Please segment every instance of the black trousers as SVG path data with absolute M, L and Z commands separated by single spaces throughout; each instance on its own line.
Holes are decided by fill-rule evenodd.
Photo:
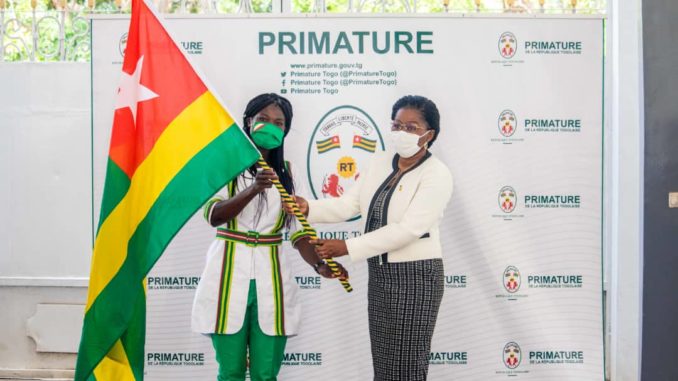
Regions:
M 372 357 L 375 381 L 425 381 L 428 373 L 428 358 L 435 325 L 444 290 L 444 272 L 442 259 L 435 259 L 398 263 L 389 263 L 379 264 L 379 257 L 373 257 L 368 260 L 369 272 L 368 295 L 368 310 Z

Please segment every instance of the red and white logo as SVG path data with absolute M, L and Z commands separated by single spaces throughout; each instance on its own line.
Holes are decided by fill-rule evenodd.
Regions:
M 518 344 L 514 342 L 510 342 L 505 345 L 503 352 L 503 362 L 506 367 L 510 369 L 516 369 L 520 364 L 522 357 L 522 352 Z
M 508 266 L 505 270 L 503 274 L 503 278 L 502 283 L 507 292 L 512 293 L 516 293 L 520 289 L 521 283 L 521 278 L 520 271 L 514 266 Z
M 510 110 L 503 110 L 498 119 L 498 129 L 502 136 L 507 137 L 511 137 L 515 133 L 517 125 L 517 120 L 516 116 L 514 112 Z
M 500 54 L 503 58 L 508 59 L 512 58 L 516 54 L 517 48 L 517 40 L 514 34 L 510 32 L 504 32 L 500 37 L 498 45 Z
M 514 211 L 517 205 L 517 196 L 516 192 L 511 186 L 505 186 L 501 188 L 498 196 L 498 200 L 500 208 L 504 213 L 510 213 Z

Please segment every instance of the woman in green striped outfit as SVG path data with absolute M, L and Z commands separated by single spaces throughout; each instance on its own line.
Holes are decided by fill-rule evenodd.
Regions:
M 192 315 L 192 330 L 211 336 L 219 368 L 218 381 L 244 380 L 249 360 L 250 379 L 254 381 L 275 380 L 280 369 L 287 337 L 297 334 L 300 320 L 300 307 L 297 301 L 297 290 L 281 248 L 283 230 L 289 230 L 292 246 L 298 249 L 304 260 L 326 279 L 334 277 L 328 266 L 317 255 L 308 241 L 308 233 L 297 229 L 296 221 L 284 213 L 278 192 L 272 185 L 272 179 L 278 177 L 288 192 L 293 195 L 295 189 L 290 166 L 284 159 L 284 138 L 291 128 L 292 108 L 287 99 L 273 93 L 258 95 L 248 103 L 244 117 L 244 130 L 251 137 L 274 172 L 262 170 L 254 166 L 230 183 L 204 206 L 204 216 L 208 223 L 217 228 L 216 237 L 209 249 L 205 267 L 195 296 Z

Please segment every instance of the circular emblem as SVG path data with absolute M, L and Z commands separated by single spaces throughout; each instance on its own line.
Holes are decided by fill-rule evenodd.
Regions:
M 121 37 L 119 41 L 119 52 L 122 58 L 123 57 L 124 58 L 126 46 L 128 38 L 128 33 L 124 33 Z
M 518 344 L 514 342 L 509 342 L 504 347 L 502 356 L 504 365 L 510 369 L 516 369 L 520 364 L 522 356 L 522 352 Z
M 356 162 L 354 158 L 350 156 L 344 156 L 339 159 L 337 163 L 337 174 L 342 178 L 349 179 L 355 176 L 356 170 Z
M 361 174 L 361 171 L 375 152 L 384 150 L 383 138 L 372 118 L 362 110 L 354 106 L 346 105 L 334 108 L 325 114 L 318 123 L 311 137 L 308 148 L 307 163 L 308 177 L 312 194 L 317 199 L 339 197 L 354 184 Z
M 512 293 L 516 293 L 520 289 L 521 283 L 521 276 L 519 270 L 514 266 L 508 266 L 503 273 L 503 277 L 502 281 L 503 285 L 507 292 Z
M 498 197 L 499 206 L 504 213 L 510 213 L 514 211 L 517 205 L 517 196 L 516 192 L 511 186 L 505 186 L 501 188 Z
M 510 32 L 505 32 L 500 36 L 498 45 L 500 54 L 503 58 L 508 59 L 512 58 L 515 54 L 517 50 L 517 40 L 514 34 Z
M 498 125 L 499 131 L 503 137 L 510 137 L 515 133 L 517 124 L 517 120 L 514 112 L 510 110 L 504 110 L 500 115 L 498 121 Z

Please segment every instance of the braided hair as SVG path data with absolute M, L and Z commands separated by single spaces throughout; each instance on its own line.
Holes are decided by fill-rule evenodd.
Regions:
M 285 118 L 284 125 L 284 136 L 287 136 L 290 130 L 293 114 L 292 104 L 285 98 L 275 93 L 265 93 L 257 96 L 250 100 L 247 105 L 243 117 L 243 129 L 249 138 L 251 138 L 250 124 L 247 122 L 265 108 L 271 105 L 275 105 L 280 108 Z M 285 163 L 284 154 L 284 138 L 282 143 L 279 147 L 269 150 L 267 159 L 269 165 L 276 173 L 281 183 L 289 194 L 294 194 L 294 183 L 290 172 Z M 247 170 L 252 176 L 256 176 L 256 165 L 254 165 Z M 291 216 L 285 215 L 287 227 L 291 221 Z

